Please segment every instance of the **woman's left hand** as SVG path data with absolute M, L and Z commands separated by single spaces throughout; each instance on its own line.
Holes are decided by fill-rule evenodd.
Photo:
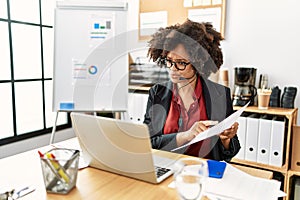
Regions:
M 229 147 L 230 139 L 234 137 L 235 137 L 236 133 L 237 133 L 238 127 L 239 126 L 238 122 L 236 122 L 228 129 L 227 129 L 220 134 L 219 136 L 225 148 L 228 149 Z

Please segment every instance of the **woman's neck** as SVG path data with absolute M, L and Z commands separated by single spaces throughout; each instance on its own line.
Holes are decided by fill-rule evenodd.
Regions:
M 190 107 L 190 105 L 194 102 L 194 98 L 193 98 L 195 91 L 195 89 L 197 81 L 197 76 L 195 76 L 195 78 L 189 80 L 189 81 L 182 84 L 181 85 L 177 84 L 178 92 L 178 93 L 181 98 L 185 108 L 188 111 Z
M 190 92 L 194 92 L 194 90 L 196 86 L 197 75 L 194 76 L 194 77 L 190 79 L 180 83 L 177 83 L 178 92 L 182 93 L 183 94 L 189 93 Z

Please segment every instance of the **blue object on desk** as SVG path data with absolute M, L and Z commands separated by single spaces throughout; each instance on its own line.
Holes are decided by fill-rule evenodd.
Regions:
M 216 178 L 222 178 L 226 167 L 226 162 L 222 162 L 213 160 L 207 160 L 209 175 L 209 177 Z

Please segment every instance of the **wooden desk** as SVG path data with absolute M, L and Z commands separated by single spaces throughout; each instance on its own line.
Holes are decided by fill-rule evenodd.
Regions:
M 177 199 L 176 191 L 173 189 L 168 187 L 168 184 L 172 182 L 172 177 L 157 185 L 148 183 L 103 171 L 89 167 L 84 169 L 79 170 L 76 187 L 66 195 L 50 194 L 46 193 L 43 180 L 39 156 L 37 150 L 33 150 L 13 156 L 5 158 L 0 160 L 1 171 L 0 172 L 0 186 L 11 186 L 24 185 L 22 186 L 33 185 L 36 189 L 34 192 L 23 197 L 22 200 L 30 200 L 34 199 L 43 200 L 50 200 L 54 199 L 67 200 L 71 199 L 76 200 L 85 199 L 83 200 L 108 199 L 124 200 L 141 199 L 145 200 L 148 199 Z M 271 177 L 271 172 L 260 170 L 255 171 L 251 168 L 245 167 L 237 167 L 242 170 L 254 175 L 259 175 L 260 177 L 269 178 Z M 177 159 L 185 155 L 181 155 L 162 151 L 156 151 L 158 154 L 167 155 L 168 157 Z

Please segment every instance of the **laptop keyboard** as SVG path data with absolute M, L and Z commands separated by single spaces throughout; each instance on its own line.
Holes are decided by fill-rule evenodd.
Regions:
M 170 171 L 172 170 L 167 168 L 156 166 L 155 165 L 155 169 L 157 178 L 158 178 Z

